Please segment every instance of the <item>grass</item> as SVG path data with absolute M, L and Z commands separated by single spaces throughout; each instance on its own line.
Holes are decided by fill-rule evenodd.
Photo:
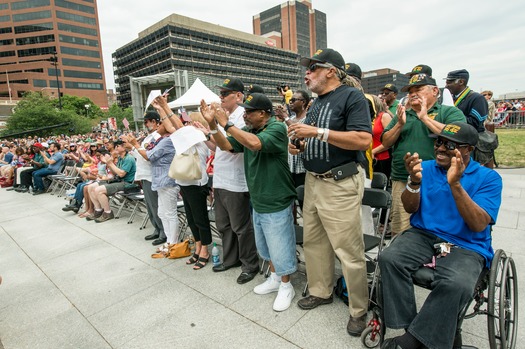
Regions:
M 525 129 L 510 129 L 498 128 L 495 133 L 498 135 L 499 145 L 495 152 L 496 161 L 500 167 L 525 167 Z

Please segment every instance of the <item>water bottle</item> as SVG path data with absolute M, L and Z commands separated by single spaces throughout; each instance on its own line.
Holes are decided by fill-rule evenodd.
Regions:
M 212 254 L 212 260 L 213 266 L 219 266 L 221 263 L 220 252 L 215 242 L 213 243 Z

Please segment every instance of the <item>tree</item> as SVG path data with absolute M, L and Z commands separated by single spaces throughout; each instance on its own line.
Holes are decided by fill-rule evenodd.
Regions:
M 132 128 L 133 120 L 133 112 L 131 108 L 129 107 L 124 109 L 120 107 L 116 104 L 113 104 L 108 110 L 104 117 L 108 118 L 112 117 L 116 118 L 117 122 L 117 126 L 120 130 L 125 128 L 122 122 L 124 118 L 126 118 L 130 124 L 130 128 Z
M 17 105 L 12 116 L 7 120 L 7 130 L 6 134 L 11 134 L 33 130 L 40 130 L 30 133 L 42 136 L 61 134 L 86 133 L 91 131 L 91 121 L 83 116 L 79 116 L 75 110 L 70 106 L 66 107 L 61 110 L 55 109 L 55 101 L 44 95 L 40 92 L 27 92 Z M 50 127 L 66 123 L 61 126 L 52 128 Z

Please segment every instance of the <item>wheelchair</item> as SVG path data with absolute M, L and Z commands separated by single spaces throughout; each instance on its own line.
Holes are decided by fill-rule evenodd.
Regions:
M 478 279 L 472 298 L 459 313 L 453 349 L 475 349 L 475 347 L 463 345 L 461 327 L 464 320 L 472 318 L 478 315 L 487 315 L 487 326 L 490 349 L 515 349 L 517 340 L 518 318 L 518 282 L 515 264 L 513 259 L 500 249 L 496 251 L 490 269 L 484 269 Z M 374 348 L 382 344 L 386 331 L 381 307 L 382 301 L 380 287 L 377 287 L 370 300 L 373 316 L 361 336 L 362 344 L 367 348 Z M 412 277 L 414 284 L 429 290 L 433 279 L 433 270 L 422 266 Z M 378 278 L 380 283 L 380 275 L 376 275 Z

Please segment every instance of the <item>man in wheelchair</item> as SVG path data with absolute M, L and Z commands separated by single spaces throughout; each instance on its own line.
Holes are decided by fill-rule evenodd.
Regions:
M 478 134 L 475 128 L 465 123 L 457 122 L 445 125 L 440 134 L 429 136 L 436 138 L 434 146 L 435 160 L 421 161 L 417 153 L 405 155 L 405 165 L 409 173 L 408 184 L 402 195 L 402 200 L 405 210 L 411 214 L 411 228 L 399 235 L 380 255 L 379 262 L 381 273 L 384 317 L 386 327 L 406 330 L 404 335 L 385 340 L 381 349 L 401 349 L 422 348 L 437 349 L 452 348 L 457 324 L 458 314 L 471 298 L 478 278 L 484 267 L 489 267 L 494 254 L 491 244 L 491 225 L 495 224 L 501 201 L 502 180 L 498 173 L 482 166 L 469 157 L 478 141 Z M 423 265 L 434 269 L 434 280 L 431 285 L 431 292 L 417 314 L 412 275 Z

